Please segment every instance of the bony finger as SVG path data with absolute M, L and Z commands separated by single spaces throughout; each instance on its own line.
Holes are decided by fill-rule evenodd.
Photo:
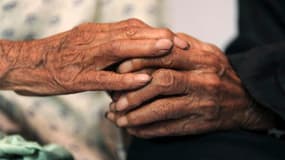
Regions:
M 168 39 L 161 39 L 157 40 L 153 39 L 145 39 L 143 40 L 122 40 L 112 41 L 101 45 L 97 47 L 93 50 L 90 50 L 90 54 L 98 57 L 98 53 L 102 53 L 100 54 L 108 56 L 115 58 L 118 58 L 118 60 L 123 60 L 129 58 L 153 57 L 160 56 L 167 54 L 174 44 Z
M 124 74 L 118 74 L 113 72 L 107 71 L 90 71 L 86 72 L 83 72 L 73 83 L 69 85 L 64 85 L 68 88 L 76 88 L 73 92 L 84 91 L 101 90 L 114 91 L 118 91 L 135 89 L 141 87 L 145 85 L 150 81 L 151 81 L 151 76 L 150 76 L 146 74 L 134 74 L 130 73 Z
M 136 83 L 140 85 L 139 86 L 145 85 L 145 84 L 151 80 L 151 77 L 149 75 L 145 74 L 133 74 L 131 75 L 133 76 L 129 75 L 130 76 L 129 78 L 126 74 L 125 76 L 122 80 L 121 83 L 126 84 L 126 87 L 127 87 L 129 83 L 129 88 L 126 88 L 127 89 L 127 90 L 132 88 L 132 84 Z M 117 83 L 119 83 L 118 81 Z
M 116 70 L 120 73 L 125 73 L 132 72 L 146 68 L 165 68 L 181 70 L 190 70 L 194 68 L 192 67 L 196 65 L 191 62 L 191 58 L 194 56 L 186 52 L 176 48 L 174 48 L 170 54 L 163 56 L 151 58 L 139 58 L 128 60 L 119 65 L 118 69 Z
M 106 23 L 85 23 L 81 24 L 73 29 L 81 29 L 81 28 L 85 30 L 85 31 L 88 30 L 102 32 L 109 32 L 115 30 L 119 30 L 128 27 L 140 27 L 151 28 L 150 26 L 146 24 L 142 21 L 138 19 L 133 18 L 131 19 L 123 20 L 118 22 Z
M 116 104 L 115 105 L 116 110 L 119 111 L 129 110 L 134 108 L 138 106 L 143 103 L 143 102 L 153 98 L 161 93 L 154 85 L 150 84 L 141 89 L 137 91 L 130 92 L 123 96 L 119 98 Z
M 101 35 L 103 36 L 109 41 L 113 41 L 121 39 L 129 39 L 133 40 L 144 39 L 166 39 L 172 41 L 170 42 L 174 42 L 175 46 L 181 49 L 185 50 L 189 49 L 190 45 L 189 44 L 186 40 L 181 39 L 168 29 L 158 28 L 156 29 L 152 28 L 148 28 L 142 27 L 144 28 L 136 27 L 125 27 L 127 28 L 122 28 L 119 30 L 115 30 L 111 32 L 108 33 L 110 34 L 105 34 Z M 111 40 L 110 38 L 111 35 Z
M 152 32 L 149 32 L 153 35 L 151 36 L 156 36 L 158 35 L 160 37 L 167 37 L 165 38 L 170 39 L 174 42 L 175 46 L 181 49 L 187 50 L 189 47 L 189 43 L 185 40 L 177 36 L 175 36 L 175 35 L 172 31 L 167 28 L 155 28 L 157 29 L 153 29 Z
M 174 39 L 174 35 L 170 30 L 164 29 L 159 29 L 140 27 L 128 27 L 117 30 L 116 30 L 109 32 L 109 36 L 111 35 L 112 36 L 107 38 L 111 38 L 111 40 L 122 39 L 168 39 L 172 41 Z
M 153 59 L 149 58 L 147 59 L 133 59 L 126 61 L 119 65 L 118 70 L 117 68 L 117 72 L 122 73 L 134 72 L 134 71 L 146 68 L 155 67 L 153 66 L 158 66 L 157 61 L 157 59 Z
M 117 119 L 117 125 L 121 127 L 131 127 L 143 125 L 155 122 L 160 121 L 171 119 L 174 119 L 186 116 L 190 113 L 188 109 L 191 108 L 187 105 L 190 105 L 189 102 L 188 98 L 183 96 L 184 97 L 176 97 L 160 99 L 153 102 L 149 104 L 142 106 L 140 108 L 131 111 Z

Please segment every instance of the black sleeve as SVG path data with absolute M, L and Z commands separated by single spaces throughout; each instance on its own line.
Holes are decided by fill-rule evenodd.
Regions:
M 254 48 L 248 51 L 234 54 L 229 54 L 228 57 L 233 67 L 237 73 L 240 77 L 245 87 L 249 93 L 257 102 L 275 112 L 285 120 L 285 41 L 283 42 L 277 43 Z

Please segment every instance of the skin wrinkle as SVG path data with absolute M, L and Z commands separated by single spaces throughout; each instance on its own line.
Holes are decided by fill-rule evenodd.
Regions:
M 15 71 L 13 70 L 26 69 L 35 69 L 38 64 L 39 62 L 40 64 L 40 61 L 37 56 L 33 58 L 33 55 L 25 54 L 21 53 L 24 49 L 24 42 L 18 42 L 14 45 L 9 45 L 8 46 L 12 46 L 8 49 L 8 53 L 3 52 L 2 55 L 7 55 L 7 57 L 9 65 L 6 69 L 6 71 L 1 73 L 3 74 L 1 78 L 3 79 L 9 75 L 9 73 Z M 1 46 L 2 50 L 4 50 L 4 46 Z M 32 63 L 27 63 L 27 61 L 31 62 Z M 2 58 L 2 60 L 5 60 L 5 58 Z M 20 54 L 15 54 L 15 53 L 19 53 Z M 13 61 L 10 60 L 14 59 L 13 60 Z
M 10 55 L 8 54 L 10 51 L 12 47 L 10 47 L 11 45 L 4 43 L 1 41 L 0 40 L 1 54 L 0 52 L 1 59 L 1 63 L 0 61 L 1 67 L 1 71 L 0 78 L 1 80 L 4 79 L 11 68 L 9 64 L 9 58 L 6 56 Z M 8 50 L 5 48 L 9 47 Z

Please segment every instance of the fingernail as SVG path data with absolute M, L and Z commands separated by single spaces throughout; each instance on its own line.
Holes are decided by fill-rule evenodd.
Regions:
M 110 120 L 114 121 L 115 120 L 115 116 L 114 113 L 110 113 L 110 111 L 107 115 L 107 118 Z
M 138 81 L 143 82 L 143 83 L 147 82 L 151 80 L 151 77 L 149 75 L 145 74 L 138 74 L 135 76 L 135 80 Z
M 125 110 L 128 106 L 128 101 L 126 97 L 123 97 L 119 99 L 116 105 L 116 109 L 117 111 L 121 111 Z
M 160 50 L 160 52 L 163 52 L 164 53 L 168 51 L 173 45 L 172 41 L 168 39 L 162 39 L 158 40 L 156 44 L 156 48 Z
M 118 69 L 120 73 L 126 73 L 132 70 L 133 67 L 132 62 L 128 61 L 129 62 L 126 62 L 119 66 L 119 69 Z
M 117 125 L 121 127 L 123 127 L 127 125 L 128 123 L 128 121 L 126 117 L 122 117 L 117 120 Z
M 188 43 L 185 41 L 177 37 L 174 37 L 174 44 L 180 48 L 182 49 L 186 49 L 185 50 L 189 48 L 190 47 Z

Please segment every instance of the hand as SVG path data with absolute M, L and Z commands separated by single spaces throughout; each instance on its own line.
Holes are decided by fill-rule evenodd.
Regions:
M 149 57 L 159 56 L 167 53 L 175 41 L 176 45 L 182 48 L 187 48 L 187 43 L 174 36 L 172 32 L 167 29 L 156 29 L 149 26 L 138 20 L 133 19 L 117 23 L 107 24 L 99 24 L 91 23 L 83 24 L 67 32 L 51 37 L 45 39 L 28 42 L 22 42 L 20 49 L 22 54 L 18 55 L 17 62 L 13 63 L 14 65 L 9 66 L 6 76 L 1 83 L 1 89 L 10 89 L 15 90 L 19 93 L 23 94 L 38 95 L 50 95 L 72 93 L 83 91 L 98 90 L 124 90 L 133 89 L 145 85 L 150 79 L 149 75 L 141 74 L 117 74 L 108 70 L 108 67 L 130 58 Z
M 223 130 L 236 129 L 240 128 L 253 130 L 258 129 L 266 129 L 274 126 L 274 116 L 269 112 L 259 106 L 254 105 L 253 101 L 248 95 L 242 85 L 240 80 L 233 70 L 224 54 L 215 46 L 205 43 L 183 34 L 179 34 L 180 38 L 188 41 L 191 46 L 189 50 L 182 50 L 175 47 L 171 54 L 162 57 L 146 59 L 133 59 L 125 62 L 119 66 L 118 71 L 124 73 L 139 70 L 142 72 L 144 68 L 169 68 L 167 69 L 159 69 L 151 73 L 152 81 L 146 86 L 140 89 L 125 93 L 119 97 L 117 101 L 110 106 L 111 110 L 106 116 L 120 127 L 126 127 L 129 133 L 138 137 L 149 138 L 164 136 L 188 135 L 204 133 L 217 130 Z M 147 70 L 148 74 L 151 71 Z

